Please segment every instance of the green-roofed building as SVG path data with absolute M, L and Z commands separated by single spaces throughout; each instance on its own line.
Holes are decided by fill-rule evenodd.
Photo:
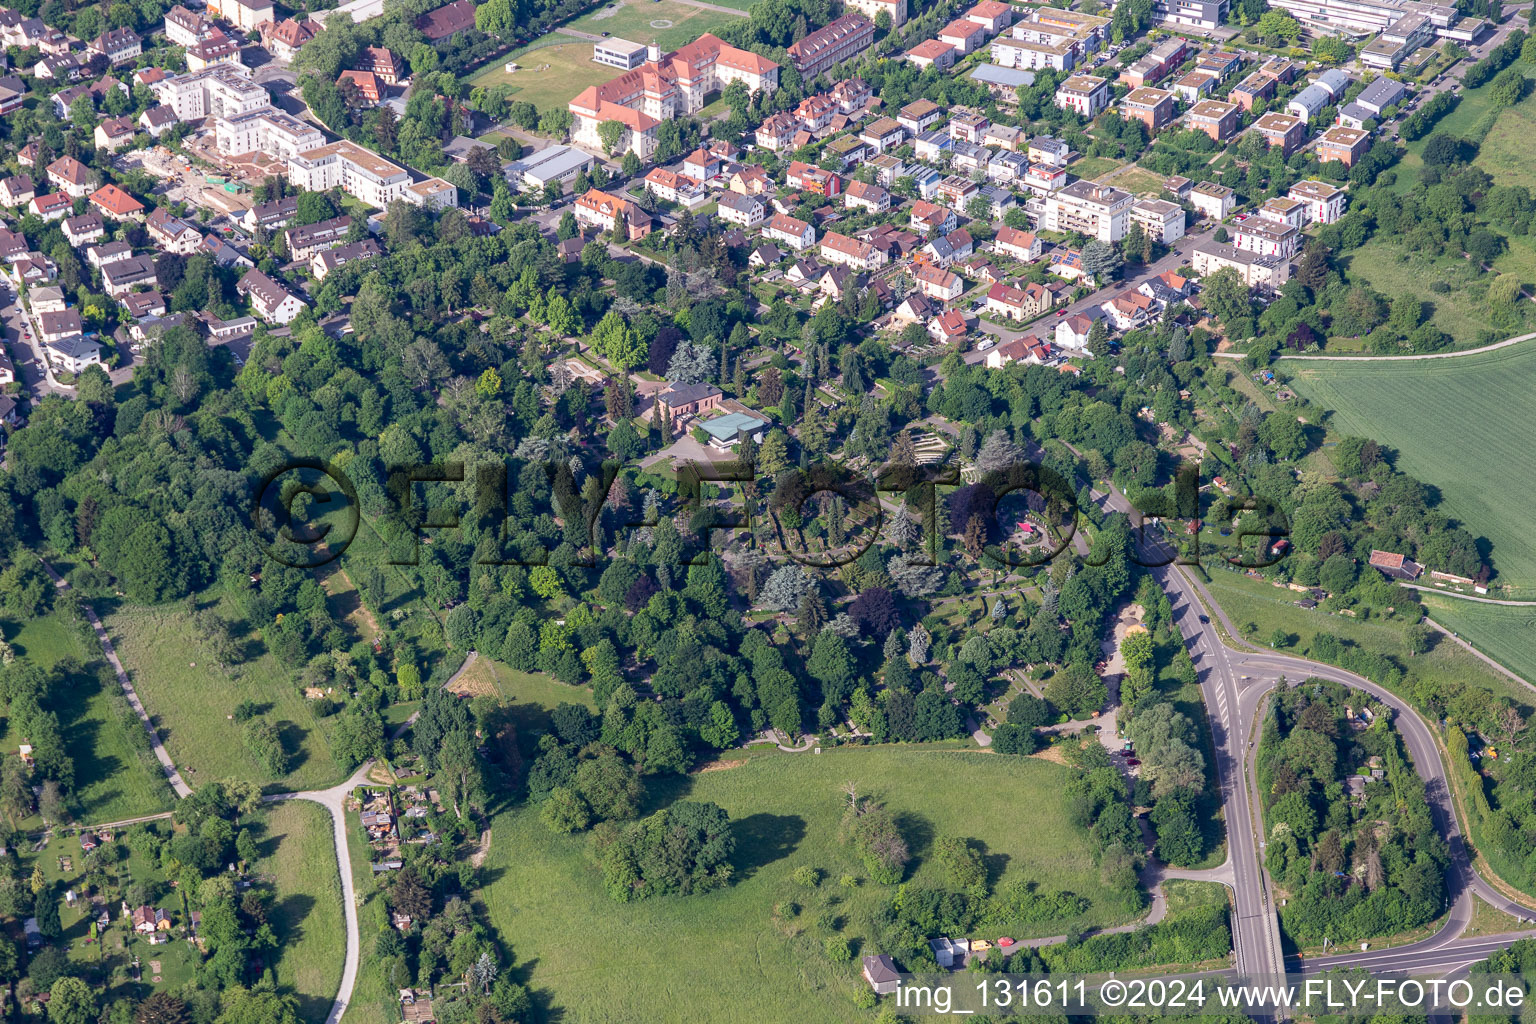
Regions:
M 742 435 L 755 435 L 754 440 L 761 441 L 761 431 L 768 426 L 770 421 L 763 417 L 745 412 L 731 412 L 699 424 L 709 436 L 711 445 L 723 449 L 732 447 L 738 443 Z

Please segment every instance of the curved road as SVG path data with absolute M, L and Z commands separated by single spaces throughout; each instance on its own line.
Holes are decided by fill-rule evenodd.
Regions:
M 356 980 L 360 955 L 360 936 L 355 892 L 351 870 L 344 810 L 345 796 L 366 777 L 374 762 L 369 759 L 345 782 L 326 790 L 272 794 L 262 797 L 267 802 L 301 799 L 321 804 L 330 814 L 342 892 L 346 937 L 346 946 L 341 983 L 325 1024 L 338 1024 L 349 1004 Z M 178 799 L 189 797 L 192 791 L 183 780 L 139 698 L 100 619 L 89 603 L 82 602 L 81 607 L 130 704 L 147 732 L 155 756 L 165 770 L 168 780 Z M 39 562 L 58 590 L 69 590 L 69 583 L 48 563 L 39 556 Z M 139 820 L 151 820 L 165 815 L 153 815 Z

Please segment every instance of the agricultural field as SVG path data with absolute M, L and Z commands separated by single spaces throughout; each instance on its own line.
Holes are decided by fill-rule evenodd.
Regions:
M 1441 640 L 1427 655 L 1411 656 L 1404 640 L 1405 622 L 1375 618 L 1364 620 L 1296 606 L 1293 600 L 1302 595 L 1233 572 L 1213 570 L 1207 590 L 1240 630 L 1250 623 L 1258 628 L 1246 636 L 1254 643 L 1264 644 L 1277 628 L 1290 634 L 1292 641 L 1285 653 L 1306 656 L 1316 635 L 1324 633 L 1353 642 L 1366 649 L 1394 657 L 1409 670 L 1409 680 L 1404 687 L 1411 687 L 1413 678 L 1446 679 L 1491 690 L 1496 695 L 1507 696 L 1523 706 L 1532 702 L 1532 694 L 1455 644 Z
M 602 83 L 618 73 L 616 69 L 592 62 L 593 44 L 552 33 L 518 54 L 493 61 L 468 81 L 467 86 L 511 85 L 513 100 L 533 103 L 540 111 L 563 110 L 568 102 L 586 87 Z M 510 75 L 504 69 L 508 60 L 515 60 L 520 67 Z
M 598 34 L 606 32 L 611 36 L 641 43 L 656 42 L 663 51 L 673 50 L 708 32 L 713 32 L 726 24 L 739 20 L 739 16 L 669 0 L 615 0 L 568 24 L 573 30 Z M 619 73 L 616 69 L 607 69 L 610 75 Z
M 67 752 L 74 762 L 76 779 L 74 798 L 81 821 L 107 822 L 159 812 L 170 807 L 171 792 L 160 776 L 148 767 L 136 744 L 140 737 L 128 730 L 142 730 L 138 720 L 126 721 L 113 709 L 111 698 L 120 689 L 104 687 L 94 673 L 79 673 L 67 689 L 53 693 L 53 706 L 58 714 Z M 99 657 L 100 651 L 84 651 L 73 627 L 51 614 L 28 622 L 7 639 L 16 653 L 47 669 L 67 658 L 83 664 L 92 657 Z M 14 750 L 23 739 L 11 734 L 9 718 L 0 731 L 0 749 Z M 40 820 L 34 817 L 22 823 L 23 829 L 41 825 Z
M 120 657 L 171 756 L 190 786 L 230 777 L 249 779 L 281 789 L 311 789 L 336 784 L 344 775 L 328 748 L 321 722 L 290 680 L 290 675 L 252 634 L 242 639 L 253 656 L 242 664 L 221 669 L 204 653 L 189 620 L 179 607 L 146 608 L 126 606 L 106 617 L 106 626 Z M 278 729 L 293 764 L 290 773 L 280 779 L 271 776 L 246 749 L 240 726 L 229 717 L 237 702 L 250 699 L 266 707 L 264 714 Z M 225 618 L 238 622 L 238 614 L 226 607 Z
M 1289 361 L 1280 364 L 1294 375 L 1294 385 L 1305 398 L 1334 411 L 1330 427 L 1337 434 L 1368 436 L 1396 450 L 1399 468 L 1440 490 L 1443 511 L 1461 521 L 1474 536 L 1487 537 L 1498 576 L 1499 597 L 1536 597 L 1536 552 L 1529 543 L 1528 518 L 1536 498 L 1536 451 L 1516 424 L 1529 423 L 1536 414 L 1536 398 L 1525 384 L 1536 371 L 1536 345 L 1523 344 L 1489 353 L 1443 360 L 1354 363 Z
M 874 747 L 744 759 L 677 780 L 652 779 L 646 814 L 675 799 L 714 801 L 736 821 L 735 884 L 705 896 L 621 904 L 611 902 L 586 854 L 586 836 L 555 836 L 526 806 L 504 813 L 494 822 L 483 900 L 502 940 L 533 968 L 522 980 L 574 1021 L 671 1020 L 682 996 L 675 979 L 687 978 L 690 990 L 715 994 L 708 1019 L 718 1022 L 868 1019 L 851 1004 L 860 983 L 855 964 L 832 964 L 820 949 L 826 929 L 813 924 L 817 894 L 793 883 L 791 873 L 801 865 L 821 869 L 823 890 L 844 897 L 835 913 L 857 956 L 867 935 L 865 917 L 895 892 L 869 883 L 846 889 L 837 882 L 844 873 L 865 877 L 857 857 L 836 838 L 848 781 L 881 800 L 902 818 L 918 866 L 908 880 L 937 883 L 941 872 L 926 856 L 933 837 L 947 831 L 980 840 L 996 879 L 1027 878 L 1093 898 L 1101 887 L 1083 835 L 1068 824 L 1060 796 L 1068 768 L 1042 759 L 901 747 Z M 1079 922 L 1044 922 L 1036 935 L 1124 922 L 1105 908 L 1094 904 Z M 596 956 L 593 950 L 623 950 L 621 956 Z M 790 914 L 786 900 L 809 907 Z
M 1435 621 L 1473 643 L 1480 650 L 1528 681 L 1536 682 L 1536 607 L 1500 606 L 1423 593 L 1423 603 Z
M 345 945 L 341 894 L 330 815 L 322 806 L 302 801 L 280 802 L 250 819 L 265 826 L 260 845 L 262 856 L 249 870 L 271 880 L 273 907 L 271 919 L 282 949 L 276 968 L 279 986 L 297 993 L 301 1017 L 312 1024 L 324 1022 L 340 984 L 341 964 L 339 953 Z

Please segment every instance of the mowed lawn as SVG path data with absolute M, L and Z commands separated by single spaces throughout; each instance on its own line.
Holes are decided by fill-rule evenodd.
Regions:
M 1336 433 L 1371 437 L 1397 450 L 1400 469 L 1440 489 L 1443 510 L 1463 523 L 1471 534 L 1488 538 L 1498 574 L 1495 584 L 1512 588 L 1511 597 L 1536 596 L 1536 549 L 1529 534 L 1530 510 L 1536 506 L 1536 445 L 1531 444 L 1529 424 L 1536 421 L 1536 392 L 1529 384 L 1536 376 L 1536 341 L 1484 354 L 1437 360 L 1380 362 L 1282 362 L 1302 395 L 1333 412 L 1331 427 Z
M 574 686 L 563 683 L 544 673 L 520 671 L 481 655 L 472 665 L 460 673 L 453 688 L 457 693 L 494 695 L 514 704 L 527 704 L 551 711 L 561 703 L 578 704 L 596 710 L 591 688 L 587 686 Z
M 127 730 L 141 728 L 137 720 L 126 722 L 114 711 L 110 699 L 115 688 L 103 687 L 93 672 L 74 675 L 69 686 L 51 695 L 50 706 L 57 712 L 67 751 L 75 766 L 75 799 L 81 819 L 87 823 L 121 820 L 169 809 L 171 793 L 166 785 L 145 766 Z M 29 621 L 7 638 L 16 653 L 47 669 L 66 657 L 80 663 L 101 657 L 99 649 L 85 652 L 74 629 L 56 616 L 50 615 Z M 12 732 L 9 718 L 0 732 L 0 749 L 14 750 L 23 740 Z
M 542 39 L 568 40 L 550 45 L 536 45 L 513 57 L 496 59 L 471 78 L 469 86 L 511 85 L 514 91 L 511 99 L 532 103 L 542 112 L 565 109 L 566 104 L 585 88 L 602 83 L 618 74 L 617 69 L 592 61 L 593 44 L 553 34 Z M 518 70 L 510 74 L 504 70 L 508 60 L 516 60 Z
M 1300 594 L 1230 572 L 1218 570 L 1211 572 L 1210 594 L 1240 629 L 1250 622 L 1260 627 L 1250 640 L 1263 647 L 1277 628 L 1291 634 L 1291 645 L 1284 653 L 1306 656 L 1317 634 L 1328 634 L 1397 659 L 1410 673 L 1403 692 L 1411 690 L 1415 677 L 1452 680 L 1471 686 L 1479 686 L 1528 706 L 1532 701 L 1531 694 L 1454 643 L 1442 639 L 1428 654 L 1412 656 L 1405 642 L 1406 623 L 1400 619 L 1360 619 L 1327 613 L 1320 608 L 1307 610 L 1293 604 Z
M 331 755 L 319 720 L 276 658 L 264 650 L 254 636 L 244 638 L 248 649 L 261 652 L 250 660 L 224 671 L 215 665 L 194 634 L 188 617 L 179 606 L 162 608 L 125 607 L 106 618 L 106 626 L 123 663 L 170 754 L 190 787 L 230 777 L 252 780 L 283 791 L 319 788 L 339 782 L 344 774 Z M 277 727 L 291 758 L 292 770 L 280 779 L 269 774 L 246 749 L 241 726 L 229 717 L 236 705 L 247 699 L 265 706 L 264 715 Z M 239 619 L 232 608 L 221 609 L 228 618 Z
M 1424 604 L 1435 621 L 1473 643 L 1476 647 L 1528 681 L 1536 682 L 1536 607 L 1500 606 L 1423 593 Z
M 261 858 L 252 868 L 252 872 L 272 878 L 272 922 L 282 950 L 276 969 L 279 985 L 298 994 L 303 1020 L 324 1022 L 340 984 L 345 936 L 341 890 L 330 815 L 322 806 L 301 800 L 275 804 L 250 819 L 266 826 L 261 838 Z
M 772 1021 L 838 1022 L 870 1019 L 851 1002 L 860 985 L 856 956 L 867 952 L 868 916 L 891 899 L 896 889 L 870 884 L 858 859 L 837 838 L 846 782 L 881 800 L 900 817 L 915 857 L 908 881 L 941 886 L 943 873 L 928 854 L 933 836 L 950 831 L 982 842 L 994 883 L 1020 877 L 1095 899 L 1101 886 L 1084 837 L 1067 822 L 1061 797 L 1070 769 L 1043 759 L 902 747 L 870 747 L 762 757 L 677 780 L 650 780 L 653 811 L 656 797 L 712 801 L 727 809 L 736 827 L 735 883 L 720 893 L 619 904 L 605 896 L 599 873 L 586 856 L 586 836 L 554 836 L 526 806 L 498 816 L 485 869 L 492 880 L 482 897 L 501 938 L 530 969 L 518 978 L 562 1010 L 566 1024 L 687 1019 L 712 1024 Z M 1068 928 L 1123 923 L 1110 909 L 1095 904 L 1078 922 L 1042 922 L 1033 935 L 1057 934 Z M 835 965 L 821 951 L 832 924 L 851 941 L 855 962 Z M 817 891 L 795 885 L 791 873 L 801 865 L 819 868 L 825 879 Z M 854 890 L 838 884 L 845 872 L 863 880 Z M 838 906 L 819 908 L 822 896 L 838 898 Z
M 663 51 L 673 50 L 708 32 L 714 32 L 723 25 L 742 20 L 741 16 L 706 9 L 670 0 L 615 0 L 568 24 L 569 28 L 595 34 L 606 32 L 611 36 L 641 43 L 656 42 Z M 618 74 L 617 69 L 610 69 L 610 74 Z

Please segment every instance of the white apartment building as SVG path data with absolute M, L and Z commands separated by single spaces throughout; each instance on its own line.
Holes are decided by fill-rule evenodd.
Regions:
M 1185 235 L 1186 215 L 1183 207 L 1178 204 L 1158 199 L 1140 199 L 1134 201 L 1131 208 L 1130 218 L 1133 223 L 1139 224 L 1152 240 L 1163 245 L 1169 245 Z
M 1252 217 L 1235 225 L 1232 232 L 1233 244 L 1239 249 L 1288 261 L 1295 256 L 1298 246 L 1300 233 L 1295 227 L 1260 217 Z
M 1236 203 L 1235 194 L 1232 189 L 1210 182 L 1201 182 L 1190 192 L 1189 202 L 1200 212 L 1213 220 L 1221 220 L 1231 212 Z
M 1054 101 L 1058 108 L 1073 111 L 1083 117 L 1090 120 L 1109 105 L 1112 95 L 1112 91 L 1106 79 L 1090 75 L 1074 75 L 1061 84 L 1056 91 Z
M 323 134 L 312 125 L 274 108 L 267 107 L 216 120 L 216 146 L 221 153 L 234 154 L 263 153 L 287 161 L 300 152 L 323 146 L 325 142 Z
M 1315 180 L 1307 180 L 1294 184 L 1287 194 L 1287 198 L 1301 202 L 1306 206 L 1308 221 L 1324 224 L 1333 224 L 1343 216 L 1346 203 L 1346 194 L 1343 190 L 1327 183 Z
M 270 105 L 271 98 L 266 89 L 252 82 L 249 72 L 242 67 L 226 64 L 218 64 L 196 72 L 165 78 L 151 86 L 160 102 L 172 108 L 179 120 L 193 120 L 208 117 L 232 117 Z
M 389 202 L 405 199 L 412 182 L 405 169 L 349 141 L 344 140 L 294 154 L 288 161 L 289 184 L 310 191 L 322 191 L 336 186 L 372 207 L 385 208 Z
M 1045 230 L 1082 233 L 1109 244 L 1120 242 L 1128 230 L 1133 197 L 1128 193 L 1110 186 L 1080 179 L 1046 197 L 1039 227 Z
M 1289 277 L 1289 261 L 1273 256 L 1266 256 L 1209 240 L 1194 251 L 1192 264 L 1197 273 L 1205 277 L 1227 267 L 1234 269 L 1247 287 L 1273 291 L 1285 284 Z

